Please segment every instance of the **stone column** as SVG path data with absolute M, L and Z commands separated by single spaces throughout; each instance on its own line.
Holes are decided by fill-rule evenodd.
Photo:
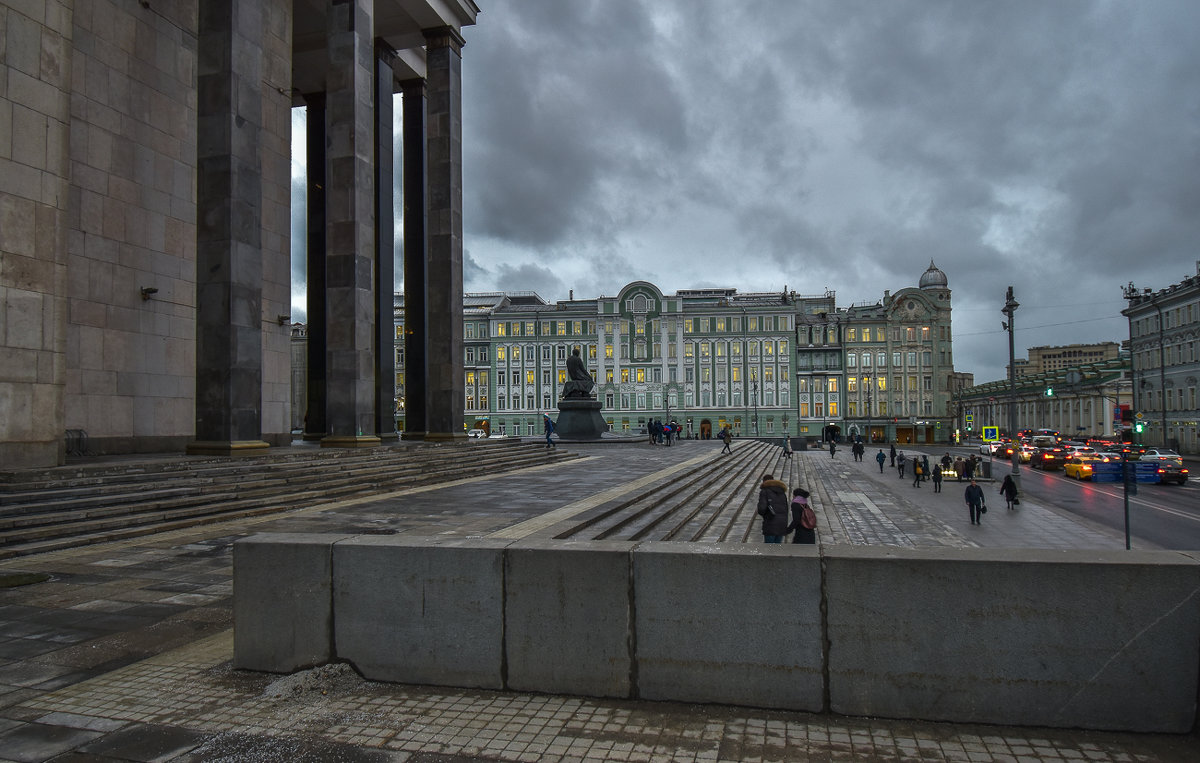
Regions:
M 426 89 L 424 79 L 413 79 L 401 82 L 403 97 L 403 188 L 404 222 L 403 261 L 405 374 L 404 378 L 405 422 L 403 439 L 423 439 L 426 431 L 426 259 L 428 254 L 426 189 L 427 185 L 426 154 Z
M 234 455 L 260 452 L 269 446 L 261 437 L 262 365 L 262 179 L 261 175 L 262 65 L 260 42 L 264 33 L 261 5 L 253 0 L 209 0 L 200 3 L 199 30 L 197 185 L 197 270 L 196 438 L 188 447 L 188 453 Z
M 428 240 L 429 248 L 426 267 L 427 356 L 426 399 L 427 439 L 442 440 L 466 437 L 463 428 L 465 386 L 463 362 L 462 197 L 461 47 L 464 43 L 462 37 L 452 28 L 426 29 L 427 103 Z
M 326 303 L 325 278 L 326 261 L 325 150 L 325 128 L 326 114 L 324 93 L 305 95 L 307 108 L 306 143 L 307 173 L 307 229 L 306 233 L 307 291 L 307 378 L 303 436 L 305 440 L 321 440 L 326 434 Z
M 394 73 L 391 67 L 396 53 L 383 40 L 376 40 L 375 71 L 375 156 L 376 278 L 375 345 L 376 363 L 375 388 L 375 433 L 383 440 L 397 440 L 395 424 L 395 355 L 394 300 L 395 254 L 393 170 L 393 109 Z
M 327 330 L 326 343 L 327 383 L 326 434 L 321 446 L 356 447 L 379 445 L 380 439 L 375 434 L 375 252 L 374 111 L 374 4 L 372 0 L 332 0 L 328 9 L 328 43 L 329 65 L 326 96 L 327 153 L 326 158 L 326 266 Z

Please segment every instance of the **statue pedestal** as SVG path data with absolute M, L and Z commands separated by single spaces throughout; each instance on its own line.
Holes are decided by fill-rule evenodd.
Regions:
M 608 431 L 608 426 L 601 415 L 602 405 L 597 399 L 570 399 L 564 398 L 558 402 L 559 415 L 555 424 L 556 432 L 560 440 L 597 440 Z

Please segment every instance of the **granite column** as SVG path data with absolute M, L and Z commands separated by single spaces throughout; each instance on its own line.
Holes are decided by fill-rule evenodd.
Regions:
M 465 387 L 463 358 L 462 123 L 461 114 L 462 92 L 461 63 L 462 36 L 449 27 L 426 30 L 427 103 L 428 241 L 425 278 L 427 355 L 426 362 L 426 439 L 437 440 L 464 438 L 464 407 Z
M 197 270 L 196 421 L 195 440 L 188 445 L 188 453 L 235 455 L 260 452 L 268 447 L 261 434 L 262 400 L 262 192 L 261 153 L 263 101 L 261 40 L 264 32 L 261 5 L 253 0 L 206 0 L 200 3 L 199 30 L 197 185 Z
M 426 88 L 424 79 L 412 79 L 402 82 L 403 136 L 403 264 L 405 368 L 403 393 L 405 421 L 403 439 L 422 439 L 426 431 L 426 299 L 427 215 L 426 192 L 427 185 L 426 154 Z
M 326 249 L 326 434 L 320 444 L 332 447 L 358 447 L 378 445 L 375 416 L 375 256 L 374 97 L 374 4 L 372 0 L 332 0 L 328 8 L 328 46 L 329 64 L 326 95 L 326 222 L 327 226 Z
M 325 186 L 325 98 L 323 93 L 305 95 L 307 107 L 306 140 L 307 188 L 306 208 L 307 212 L 306 247 L 307 279 L 307 364 L 306 408 L 304 412 L 304 440 L 320 440 L 326 435 L 326 305 L 325 282 L 326 255 Z
M 375 433 L 383 440 L 397 440 L 395 413 L 395 392 L 396 388 L 394 312 L 395 242 L 393 171 L 394 154 L 393 99 L 395 79 L 392 67 L 396 52 L 381 40 L 376 40 L 375 73 L 375 201 L 376 271 L 375 352 L 376 356 L 375 393 Z

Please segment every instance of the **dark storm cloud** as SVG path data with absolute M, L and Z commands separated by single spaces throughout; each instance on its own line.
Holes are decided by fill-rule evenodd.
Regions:
M 754 292 L 788 286 L 807 293 L 833 287 L 842 303 L 877 301 L 884 291 L 914 285 L 931 259 L 947 273 L 954 293 L 956 333 L 973 339 L 956 346 L 956 366 L 985 380 L 1002 376 L 1007 354 L 998 312 L 1009 283 L 1019 295 L 1017 347 L 1125 338 L 1119 286 L 1128 281 L 1159 288 L 1194 272 L 1200 252 L 1200 53 L 1200 4 L 1187 0 L 1112 1 L 754 0 L 739 3 L 527 0 L 486 2 L 464 50 L 464 221 L 474 257 L 493 285 L 526 275 L 540 284 L 586 297 L 643 277 L 667 290 L 717 284 Z

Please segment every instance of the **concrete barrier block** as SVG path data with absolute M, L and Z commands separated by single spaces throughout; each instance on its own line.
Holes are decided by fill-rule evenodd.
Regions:
M 826 550 L 831 710 L 842 714 L 949 721 L 1180 733 L 1190 730 L 1195 720 L 1200 636 L 1200 564 L 1184 555 L 1163 552 L 1014 550 L 881 550 L 840 547 Z
M 661 542 L 641 544 L 633 553 L 633 572 L 638 696 L 645 699 L 731 704 L 820 712 L 824 692 L 821 614 L 821 566 L 816 546 L 749 544 L 701 544 Z
M 503 689 L 503 550 L 509 541 L 391 536 L 361 536 L 339 543 L 334 549 L 334 589 L 336 657 L 350 661 L 365 677 L 375 680 L 475 688 Z
M 234 667 L 284 673 L 327 663 L 332 657 L 331 555 L 334 543 L 349 536 L 338 535 L 281 533 L 256 535 L 235 542 L 233 550 L 234 626 Z
M 629 697 L 631 660 L 630 557 L 631 543 L 600 541 L 524 541 L 511 545 L 507 551 L 506 616 L 506 644 L 509 688 L 514 690 L 574 694 L 600 697 Z

